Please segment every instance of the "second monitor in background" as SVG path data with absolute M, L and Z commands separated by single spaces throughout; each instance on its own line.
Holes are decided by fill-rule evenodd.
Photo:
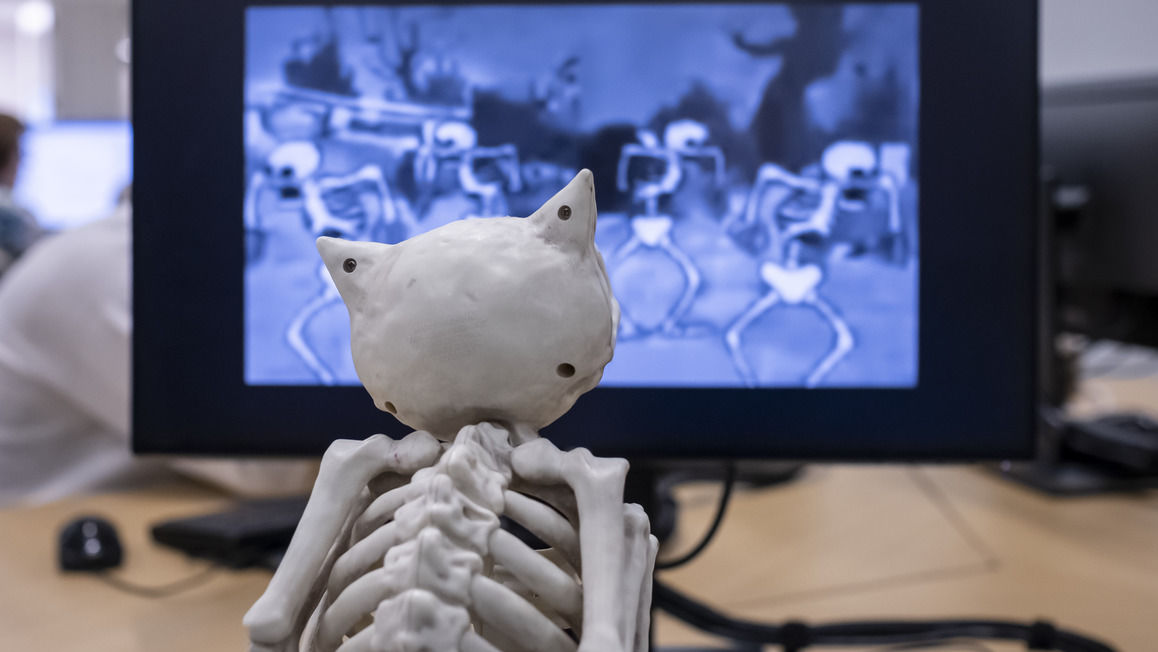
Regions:
M 130 123 L 119 121 L 80 121 L 32 124 L 22 139 L 22 164 L 13 193 L 16 201 L 30 210 L 44 229 L 63 230 L 108 216 L 117 204 L 119 196 L 132 181 L 132 129 Z

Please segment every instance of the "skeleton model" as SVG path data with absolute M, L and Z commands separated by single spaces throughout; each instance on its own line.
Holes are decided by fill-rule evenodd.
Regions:
M 820 179 L 795 175 L 773 164 L 761 165 L 750 194 L 744 218 L 749 225 L 763 219 L 768 224 L 770 237 L 769 249 L 774 255 L 762 263 L 759 269 L 760 277 L 767 290 L 732 323 L 725 333 L 725 342 L 737 372 L 748 386 L 757 386 L 759 379 L 749 363 L 742 347 L 742 334 L 754 321 L 778 305 L 803 305 L 812 308 L 831 326 L 836 336 L 831 350 L 811 369 L 805 381 L 807 387 L 816 387 L 835 365 L 855 347 L 855 340 L 851 329 L 834 308 L 819 295 L 818 288 L 824 280 L 825 269 L 815 264 L 800 264 L 802 240 L 829 238 L 837 208 L 858 209 L 863 198 L 863 182 L 876 167 L 876 158 L 872 149 L 863 143 L 838 142 L 826 150 L 821 162 L 825 177 Z M 880 184 L 889 197 L 889 228 L 894 234 L 901 229 L 895 186 L 888 174 L 880 174 Z M 773 187 L 782 190 L 776 202 L 766 211 L 760 211 L 765 197 Z M 801 207 L 790 202 L 799 193 L 819 199 L 815 206 Z
M 251 180 L 246 201 L 246 223 L 248 228 L 261 230 L 261 219 L 257 207 L 257 195 L 266 186 L 273 187 L 282 201 L 299 201 L 305 226 L 314 237 L 331 236 L 359 239 L 374 237 L 380 232 L 403 238 L 418 229 L 408 212 L 397 209 L 393 196 L 380 168 L 374 165 L 366 165 L 349 174 L 334 176 L 320 176 L 321 155 L 316 145 L 308 141 L 295 141 L 280 145 L 271 154 L 264 169 L 256 173 Z M 305 330 L 313 316 L 341 299 L 324 267 L 319 265 L 318 272 L 321 289 L 292 319 L 286 331 L 286 338 L 289 345 L 323 384 L 332 384 L 336 380 L 334 374 L 316 353 L 305 335 Z
M 530 217 L 457 221 L 393 246 L 319 238 L 318 247 L 349 309 L 355 367 L 376 405 L 419 431 L 397 441 L 378 434 L 363 441 L 336 440 L 326 452 L 315 488 L 287 554 L 265 593 L 244 617 L 254 651 L 322 650 L 396 652 L 423 650 L 485 652 L 643 652 L 647 646 L 652 571 L 657 545 L 641 507 L 622 504 L 627 462 L 595 457 L 583 448 L 565 453 L 535 434 L 598 382 L 614 348 L 618 311 L 594 237 L 596 216 L 592 175 L 585 170 Z M 536 551 L 499 526 L 499 515 L 515 520 L 550 547 Z
M 467 217 L 487 217 L 505 215 L 507 211 L 505 191 L 518 192 L 521 188 L 517 147 L 511 144 L 488 147 L 477 147 L 477 134 L 473 127 L 464 122 L 452 121 L 438 123 L 428 120 L 423 126 L 423 137 L 415 161 L 416 182 L 420 188 L 434 189 L 441 165 L 449 163 L 456 166 L 458 182 L 463 192 L 478 201 L 479 213 Z M 498 178 L 484 179 L 478 175 L 479 168 L 490 165 L 499 171 Z
M 702 279 L 701 274 L 694 262 L 674 241 L 671 236 L 673 217 L 659 213 L 659 199 L 675 193 L 683 179 L 683 161 L 687 159 L 708 159 L 713 163 L 716 185 L 722 185 L 724 169 L 723 155 L 719 148 L 704 145 L 708 138 L 707 127 L 688 119 L 671 122 L 665 129 L 663 145 L 659 143 L 654 133 L 644 130 L 639 131 L 640 143 L 627 144 L 622 149 L 617 172 L 617 187 L 622 192 L 632 191 L 634 201 L 644 203 L 644 213 L 632 215 L 629 219 L 631 236 L 613 253 L 613 263 L 620 264 L 641 247 L 657 248 L 663 251 L 682 269 L 686 282 L 683 294 L 661 322 L 659 330 L 665 333 L 678 333 L 678 322 L 691 306 L 699 289 Z M 658 178 L 634 183 L 629 176 L 630 163 L 642 159 L 658 162 L 663 172 Z M 641 329 L 625 314 L 622 325 L 625 336 L 636 335 Z

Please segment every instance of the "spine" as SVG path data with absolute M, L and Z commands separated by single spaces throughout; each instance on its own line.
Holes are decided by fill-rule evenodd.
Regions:
M 412 650 L 419 641 L 432 649 L 456 650 L 471 621 L 469 611 L 470 589 L 474 576 L 486 571 L 490 537 L 499 526 L 499 515 L 503 510 L 503 493 L 511 481 L 510 458 L 511 448 L 506 431 L 486 423 L 464 428 L 434 466 L 416 473 L 412 481 L 415 486 L 414 497 L 395 512 L 396 527 L 404 533 L 403 542 L 389 549 L 383 562 L 389 597 L 380 603 L 374 614 L 373 649 L 394 652 Z

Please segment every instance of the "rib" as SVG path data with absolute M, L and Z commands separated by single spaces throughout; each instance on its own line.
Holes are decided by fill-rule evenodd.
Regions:
M 574 579 L 549 560 L 541 556 L 506 530 L 496 530 L 490 540 L 490 552 L 496 562 L 521 583 L 537 595 L 551 611 L 559 614 L 572 627 L 580 626 L 582 617 L 582 593 Z
M 581 568 L 578 533 L 564 517 L 556 510 L 544 503 L 516 492 L 508 490 L 504 493 L 505 507 L 504 514 L 521 525 L 552 548 L 560 552 L 576 572 Z
M 574 641 L 531 604 L 508 588 L 482 575 L 473 577 L 471 588 L 472 611 L 484 623 L 497 628 L 524 652 L 575 652 L 577 647 Z

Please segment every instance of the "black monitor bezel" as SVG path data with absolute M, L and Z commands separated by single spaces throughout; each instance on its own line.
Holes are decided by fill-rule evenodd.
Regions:
M 543 432 L 563 448 L 585 445 L 600 454 L 645 459 L 748 457 L 838 461 L 953 461 L 1025 458 L 1033 453 L 1036 416 L 1038 73 L 1036 0 L 919 0 L 921 85 L 919 147 L 920 208 L 919 381 L 916 389 L 597 389 L 581 398 L 570 412 Z M 242 130 L 245 15 L 247 0 L 133 2 L 134 241 L 133 446 L 135 452 L 213 455 L 318 455 L 335 438 L 361 438 L 377 431 L 401 437 L 408 429 L 375 408 L 362 387 L 246 387 L 243 372 L 243 226 L 244 164 Z

